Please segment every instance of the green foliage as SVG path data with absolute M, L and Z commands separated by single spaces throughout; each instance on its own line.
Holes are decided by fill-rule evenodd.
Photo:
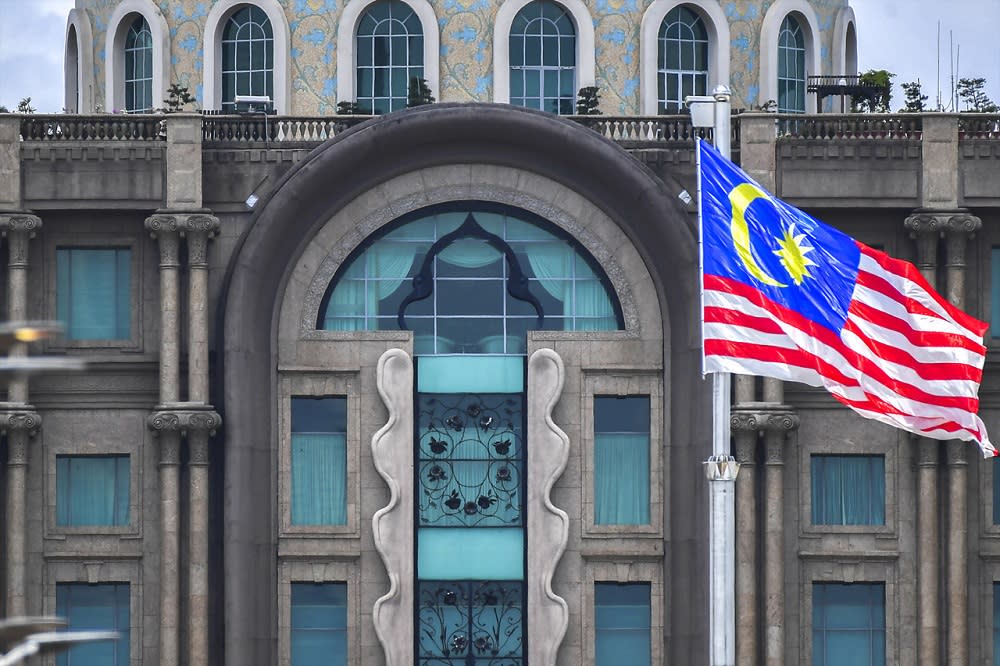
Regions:
M 6 106 L 0 105 L 0 113 L 10 113 L 9 109 Z
M 31 97 L 26 97 L 21 100 L 18 104 L 15 110 L 15 113 L 24 114 L 32 114 L 36 112 L 36 108 L 31 106 Z
M 886 70 L 868 70 L 860 75 L 859 82 L 864 85 L 882 88 L 882 90 L 874 99 L 870 99 L 858 97 L 852 101 L 852 113 L 886 113 L 890 112 L 891 90 L 892 79 L 897 75 Z
M 600 115 L 603 113 L 599 110 L 600 96 L 600 92 L 598 87 L 594 86 L 580 87 L 576 104 L 576 115 Z
M 901 86 L 904 92 L 905 98 L 905 106 L 899 111 L 904 112 L 923 112 L 927 110 L 925 103 L 928 99 L 927 95 L 922 94 L 922 89 L 920 81 L 918 80 L 914 82 L 902 83 Z
M 415 77 L 409 78 L 407 107 L 415 107 L 434 103 L 435 99 L 432 95 L 426 79 Z
M 187 86 L 183 86 L 177 83 L 172 83 L 168 89 L 168 98 L 164 100 L 164 112 L 169 113 L 183 111 L 185 106 L 196 101 L 195 97 L 190 94 Z
M 961 78 L 958 83 L 957 89 L 958 95 L 965 103 L 967 111 L 986 113 L 997 113 L 1000 109 L 997 105 L 988 98 L 984 91 L 985 83 L 985 78 L 980 77 L 978 78 Z

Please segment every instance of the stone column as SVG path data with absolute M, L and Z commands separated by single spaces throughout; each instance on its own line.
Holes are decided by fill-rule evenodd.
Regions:
M 6 566 L 5 570 L 6 590 L 6 613 L 8 617 L 27 615 L 26 592 L 27 526 L 26 503 L 26 488 L 29 439 L 37 433 L 41 425 L 41 419 L 30 404 L 6 402 L 0 404 L 0 427 L 7 438 L 8 450 L 6 493 Z
M 732 409 L 731 424 L 734 440 L 736 458 L 741 467 L 736 480 L 735 496 L 736 514 L 736 663 L 742 666 L 757 666 L 759 651 L 759 614 L 757 538 L 756 473 L 756 450 L 758 435 L 758 423 L 755 399 L 755 377 L 736 375 L 733 379 L 735 391 L 735 403 Z
M 179 397 L 179 236 L 176 216 L 158 213 L 146 219 L 145 227 L 158 242 L 160 259 L 159 267 L 160 291 L 159 303 L 161 315 L 160 330 L 160 361 L 159 365 L 160 381 L 160 403 L 176 403 Z
M 782 666 L 784 662 L 784 583 L 785 577 L 784 554 L 784 508 L 783 475 L 785 432 L 769 426 L 764 433 L 766 454 L 765 473 L 765 533 L 764 556 L 765 571 L 764 575 L 765 625 L 765 661 L 768 666 Z M 779 380 L 764 378 L 764 401 L 777 411 L 792 412 L 789 407 L 779 410 L 783 397 L 783 383 Z M 776 425 L 780 420 L 777 414 L 773 417 Z

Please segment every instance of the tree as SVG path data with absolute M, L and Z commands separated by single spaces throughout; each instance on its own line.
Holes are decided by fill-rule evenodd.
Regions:
M 860 85 L 881 89 L 871 98 L 857 96 L 852 102 L 852 113 L 886 113 L 890 112 L 891 88 L 892 79 L 897 75 L 886 70 L 868 70 L 860 75 L 859 80 Z
M 183 111 L 185 106 L 196 101 L 195 97 L 190 94 L 187 86 L 183 86 L 177 83 L 172 83 L 168 90 L 168 98 L 164 100 L 165 107 L 164 112 L 170 113 Z
M 36 112 L 36 108 L 31 106 L 31 97 L 26 97 L 21 100 L 18 104 L 15 110 L 15 113 L 24 114 L 32 114 Z
M 986 82 L 985 78 L 980 77 L 978 78 L 961 78 L 958 83 L 957 90 L 959 97 L 965 102 L 967 111 L 986 113 L 997 113 L 1000 109 L 995 103 L 991 101 L 983 90 Z
M 927 110 L 925 104 L 928 99 L 928 95 L 923 95 L 920 80 L 901 84 L 905 97 L 905 105 L 900 112 L 922 112 Z
M 580 89 L 578 93 L 578 97 L 576 105 L 576 111 L 577 115 L 601 115 L 602 113 L 599 109 L 600 95 L 599 88 L 595 86 L 587 86 Z
M 435 99 L 432 95 L 426 79 L 415 77 L 409 78 L 407 107 L 414 107 L 434 103 Z

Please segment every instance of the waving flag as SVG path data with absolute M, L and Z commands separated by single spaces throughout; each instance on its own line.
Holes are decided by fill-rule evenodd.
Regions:
M 978 416 L 978 392 L 986 350 L 981 339 L 988 326 L 957 309 L 934 291 L 914 266 L 866 246 L 768 194 L 746 174 L 703 141 L 698 143 L 701 198 L 704 371 L 760 375 L 822 387 L 860 415 L 930 438 L 976 440 L 986 457 L 997 455 Z

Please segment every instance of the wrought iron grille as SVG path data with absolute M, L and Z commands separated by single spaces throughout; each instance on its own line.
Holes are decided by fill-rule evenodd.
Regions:
M 524 666 L 524 584 L 518 581 L 420 581 L 418 593 L 418 620 L 417 659 L 420 666 Z
M 523 396 L 515 394 L 421 394 L 419 398 L 417 455 L 418 461 L 418 526 L 449 527 L 514 527 L 523 525 L 522 494 L 522 479 L 524 475 L 523 422 Z

